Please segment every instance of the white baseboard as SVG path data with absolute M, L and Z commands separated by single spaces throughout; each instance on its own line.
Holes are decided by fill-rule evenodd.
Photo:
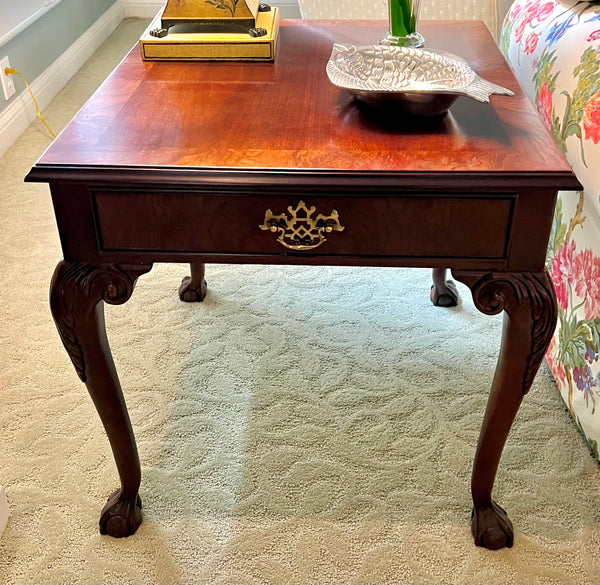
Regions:
M 0 536 L 1 536 L 7 524 L 9 516 L 9 509 L 8 502 L 5 490 L 0 484 Z
M 124 9 L 125 17 L 152 18 L 165 6 L 166 1 L 148 0 L 121 0 Z
M 125 13 L 122 3 L 118 1 L 110 8 L 51 65 L 37 78 L 29 83 L 41 110 L 47 106 L 63 87 L 100 46 L 119 24 L 123 20 Z M 28 91 L 24 89 L 5 110 L 0 113 L 0 157 L 4 154 L 13 143 L 27 128 L 36 118 L 36 111 Z
M 121 0 L 124 8 L 126 17 L 153 18 L 165 5 L 165 0 L 161 1 L 153 0 Z M 300 13 L 297 0 L 265 0 L 270 4 L 280 8 L 280 18 L 300 18 Z

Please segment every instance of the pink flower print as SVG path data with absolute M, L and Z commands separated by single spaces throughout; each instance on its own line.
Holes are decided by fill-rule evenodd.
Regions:
M 516 17 L 520 14 L 521 10 L 521 5 L 517 4 L 516 4 L 511 11 L 509 16 L 510 20 L 514 21 Z
M 540 8 L 540 4 L 536 1 L 530 4 L 526 7 L 525 14 L 525 21 L 528 23 L 538 16 Z
M 557 381 L 563 386 L 567 384 L 566 374 L 564 364 L 559 360 L 555 360 L 555 366 L 554 370 L 551 370 Z
M 600 257 L 593 254 L 592 250 L 588 248 L 577 254 L 574 261 L 575 283 L 575 291 L 578 296 L 585 299 L 584 311 L 586 320 L 591 320 L 600 315 Z
M 537 106 L 539 111 L 542 115 L 548 126 L 552 126 L 552 111 L 553 107 L 552 98 L 552 93 L 548 89 L 548 83 L 544 82 L 540 88 L 540 90 L 537 101 Z
M 540 7 L 537 14 L 537 20 L 541 22 L 542 21 L 546 19 L 552 13 L 554 9 L 554 2 L 547 2 Z
M 551 264 L 551 276 L 555 287 L 558 306 L 565 311 L 568 307 L 569 303 L 569 283 L 573 280 L 574 274 L 574 264 L 573 259 L 575 251 L 575 243 L 573 239 L 568 242 L 561 244 L 554 257 Z
M 600 29 L 598 29 L 596 30 L 591 32 L 588 36 L 586 40 L 589 42 L 591 42 L 600 39 Z
M 539 37 L 536 33 L 531 33 L 527 38 L 525 42 L 525 53 L 528 54 L 532 54 L 535 50 L 537 46 Z
M 585 139 L 590 139 L 594 144 L 598 144 L 600 141 L 600 89 L 592 96 L 585 106 L 582 121 L 583 122 L 584 134 Z
M 553 337 L 546 353 L 545 357 L 552 373 L 555 378 L 560 385 L 564 386 L 566 383 L 566 374 L 564 366 L 560 360 L 554 357 L 556 350 L 556 342 L 554 337 Z
M 527 23 L 524 19 L 517 27 L 515 31 L 515 41 L 517 44 L 521 42 Z
M 553 359 L 554 353 L 556 349 L 556 340 L 553 336 L 548 347 L 546 351 L 546 356 L 545 354 L 546 359 Z

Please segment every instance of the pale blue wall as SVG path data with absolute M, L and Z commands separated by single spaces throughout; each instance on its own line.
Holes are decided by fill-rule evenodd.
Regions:
M 100 16 L 118 0 L 63 0 L 58 5 L 0 48 L 0 57 L 9 56 L 11 67 L 19 71 L 30 83 L 42 73 L 88 29 L 93 25 Z M 0 114 L 24 88 L 20 79 L 14 76 L 17 93 L 9 101 L 5 101 L 0 89 Z

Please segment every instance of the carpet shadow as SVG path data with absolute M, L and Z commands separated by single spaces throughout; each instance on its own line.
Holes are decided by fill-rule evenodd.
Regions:
M 458 332 L 445 322 L 444 315 L 453 317 L 459 327 L 470 327 L 471 314 L 462 308 L 443 309 L 432 306 L 428 297 L 430 282 L 429 270 L 361 269 L 359 278 L 353 268 L 254 267 L 231 287 L 231 281 L 214 284 L 204 304 L 188 311 L 194 315 L 188 329 L 190 354 L 183 362 L 160 451 L 146 477 L 156 486 L 152 513 L 161 517 L 249 517 L 273 520 L 308 518 L 331 521 L 359 521 L 366 518 L 394 518 L 410 521 L 432 519 L 463 522 L 470 512 L 469 473 L 479 427 L 495 358 L 493 349 L 484 365 L 474 357 L 465 360 L 452 342 Z

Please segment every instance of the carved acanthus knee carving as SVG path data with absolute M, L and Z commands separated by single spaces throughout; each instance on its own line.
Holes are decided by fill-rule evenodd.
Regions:
M 491 273 L 484 274 L 460 271 L 452 271 L 453 276 L 470 287 L 475 305 L 481 312 L 489 315 L 498 314 L 504 310 L 512 318 L 527 321 L 530 332 L 530 352 L 523 383 L 523 394 L 528 391 L 544 356 L 555 330 L 557 319 L 557 304 L 553 285 L 547 272 L 525 272 Z
M 81 380 L 86 382 L 86 370 L 82 349 L 76 331 L 76 321 L 88 318 L 96 309 L 96 305 L 101 301 L 116 305 L 124 303 L 131 297 L 136 279 L 151 269 L 151 265 L 118 266 L 112 265 L 92 265 L 84 263 L 68 263 L 61 260 L 56 269 L 52 280 L 50 304 L 53 316 L 62 341 Z

